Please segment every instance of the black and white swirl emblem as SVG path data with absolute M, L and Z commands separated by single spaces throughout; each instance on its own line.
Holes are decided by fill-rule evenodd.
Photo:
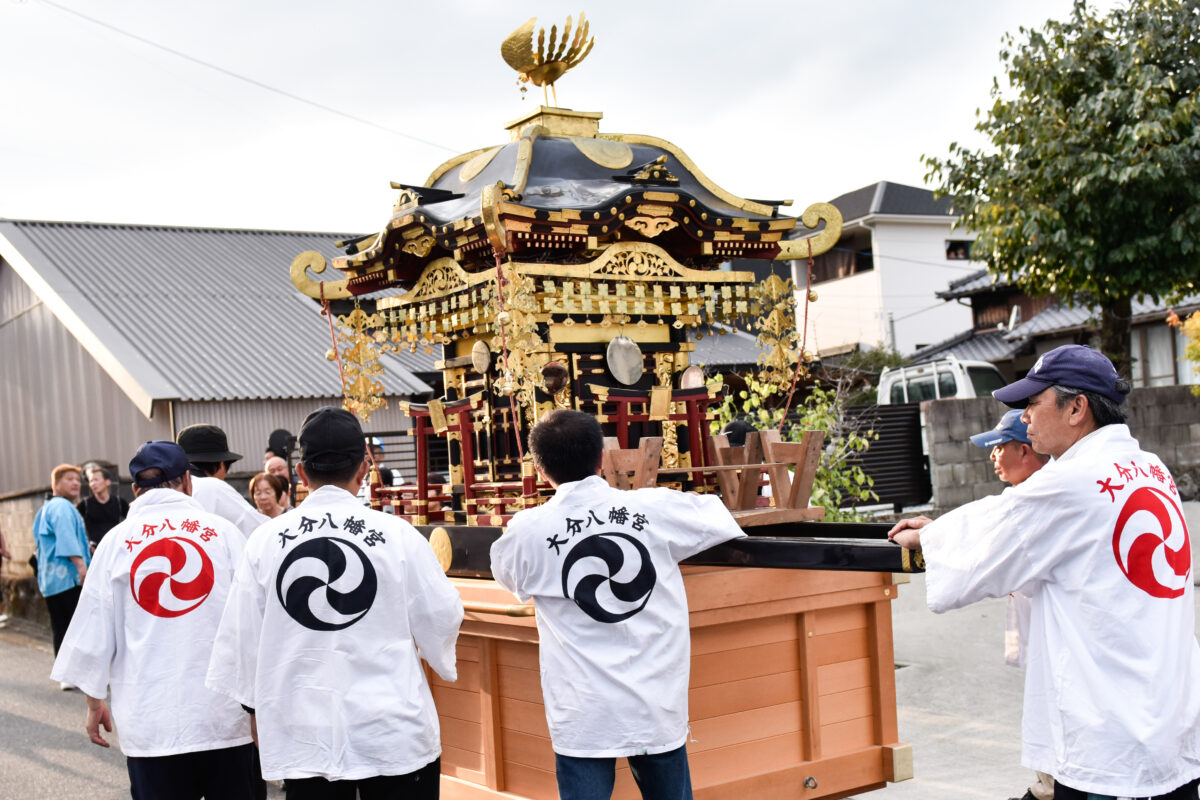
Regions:
M 290 551 L 279 568 L 277 579 L 277 594 L 281 604 L 291 618 L 306 628 L 319 631 L 333 631 L 349 627 L 366 615 L 375 599 L 377 588 L 376 572 L 367 556 L 352 542 L 338 538 L 321 537 L 307 540 Z
M 646 604 L 656 583 L 656 572 L 647 549 L 640 541 L 622 532 L 609 532 L 595 534 L 581 540 L 568 552 L 563 564 L 562 580 L 564 597 L 572 600 L 590 617 L 600 622 L 613 623 L 624 620 L 638 613 Z

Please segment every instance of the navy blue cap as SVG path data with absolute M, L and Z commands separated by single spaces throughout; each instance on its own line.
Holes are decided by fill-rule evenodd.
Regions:
M 133 485 L 141 487 L 158 485 L 175 479 L 186 473 L 189 468 L 189 460 L 183 448 L 174 442 L 166 441 L 148 441 L 140 447 L 131 460 L 129 466 L 130 474 L 133 478 Z M 137 474 L 152 467 L 161 470 L 161 474 L 149 479 L 138 481 Z
M 970 441 L 975 445 L 982 448 L 991 448 L 1008 441 L 1015 441 L 1029 444 L 1030 442 L 1027 431 L 1027 425 L 1021 420 L 1022 410 L 1014 409 L 1005 413 L 998 424 L 991 430 L 971 436 Z
M 1095 393 L 1119 404 L 1123 403 L 1129 389 L 1127 383 L 1121 380 L 1111 361 L 1099 351 L 1082 345 L 1063 345 L 1042 355 L 1025 377 L 993 392 L 993 397 L 1013 408 L 1025 408 L 1029 398 L 1055 385 Z

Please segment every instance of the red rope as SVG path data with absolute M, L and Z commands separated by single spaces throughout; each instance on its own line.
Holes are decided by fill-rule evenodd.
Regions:
M 801 347 L 797 357 L 797 363 L 779 426 L 779 431 L 782 432 L 798 381 L 806 349 L 806 345 L 808 314 L 812 275 L 813 260 L 811 238 L 806 239 L 808 246 L 808 252 L 806 274 L 806 283 Z
M 499 322 L 499 313 L 504 310 L 504 303 L 502 270 L 501 257 L 499 251 L 493 250 L 495 261 L 495 275 L 497 291 L 498 310 L 497 315 L 497 325 L 499 329 L 501 342 L 501 348 L 506 378 L 509 382 L 509 396 L 510 416 L 519 457 L 523 461 L 523 450 L 518 422 L 519 416 L 516 409 L 515 396 L 515 389 L 512 385 L 512 376 L 509 370 L 508 352 L 505 325 Z

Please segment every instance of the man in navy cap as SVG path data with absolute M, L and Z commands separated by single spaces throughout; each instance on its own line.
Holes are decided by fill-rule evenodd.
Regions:
M 129 463 L 135 497 L 126 519 L 110 530 L 97 547 L 77 609 L 50 676 L 77 686 L 86 696 L 88 710 L 85 729 L 94 744 L 109 747 L 101 731 L 118 726 L 134 798 L 166 798 L 252 800 L 256 788 L 249 716 L 236 702 L 204 686 L 212 643 L 243 547 L 244 537 L 230 522 L 203 509 L 192 497 L 187 455 L 175 442 L 155 441 L 142 445 Z M 111 690 L 111 713 L 105 699 Z
M 924 551 L 927 603 L 936 613 L 1017 591 L 1030 595 L 1031 619 L 1024 700 L 1022 764 L 1055 776 L 1056 800 L 1101 800 L 1116 798 L 1195 799 L 1200 771 L 1200 650 L 1195 639 L 1190 540 L 1175 483 L 1160 458 L 1141 449 L 1125 424 L 1124 399 L 1130 388 L 1103 354 L 1085 346 L 1067 345 L 1044 354 L 1026 377 L 993 393 L 997 400 L 1021 410 L 1033 449 L 1055 459 L 1019 485 L 951 511 L 935 521 L 921 517 L 897 523 L 888 536 L 906 548 Z

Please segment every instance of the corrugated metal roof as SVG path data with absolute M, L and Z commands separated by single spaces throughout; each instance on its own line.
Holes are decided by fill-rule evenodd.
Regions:
M 982 332 L 968 331 L 939 343 L 929 345 L 916 351 L 910 358 L 911 363 L 924 363 L 952 355 L 961 360 L 975 360 L 993 362 L 1011 359 L 1026 345 L 1024 341 L 1007 341 L 1003 331 L 995 330 Z
M 725 333 L 715 335 L 707 334 L 697 341 L 695 330 L 689 330 L 687 338 L 695 344 L 695 350 L 689 359 L 691 363 L 709 366 L 738 366 L 755 364 L 762 352 L 754 335 L 723 325 L 717 324 L 712 327 Z
M 333 242 L 353 236 L 345 234 L 7 220 L 0 222 L 0 232 L 97 338 L 115 354 L 122 354 L 121 363 L 154 398 L 190 400 L 317 398 L 341 393 L 337 366 L 323 357 L 330 346 L 329 328 L 317 304 L 297 291 L 290 282 L 289 265 L 297 253 L 315 249 L 331 260 L 338 252 Z M 388 395 L 409 395 L 432 391 L 414 372 L 433 372 L 434 356 L 420 352 L 384 356 L 386 374 L 382 380 Z

